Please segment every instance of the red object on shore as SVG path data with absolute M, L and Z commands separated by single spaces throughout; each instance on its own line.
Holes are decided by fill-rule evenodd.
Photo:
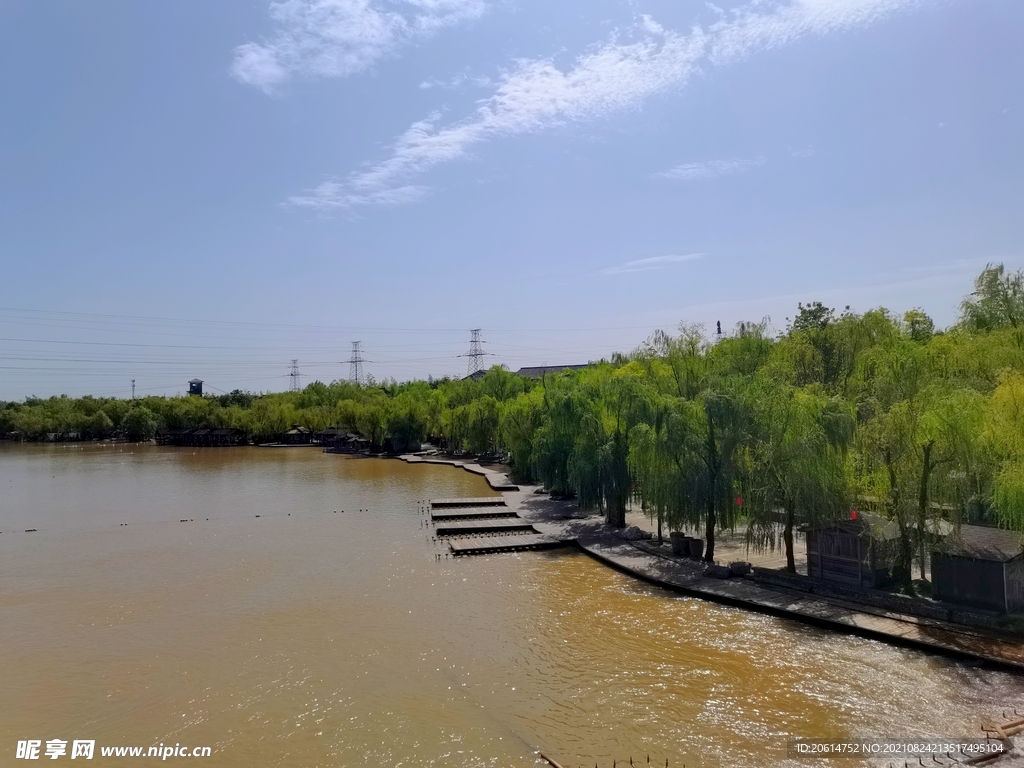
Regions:
M 736 499 L 736 505 L 738 506 L 742 506 L 743 502 L 743 500 L 741 496 L 737 496 Z
M 850 519 L 855 520 L 859 519 L 858 518 L 858 512 L 855 510 L 851 510 L 850 515 Z

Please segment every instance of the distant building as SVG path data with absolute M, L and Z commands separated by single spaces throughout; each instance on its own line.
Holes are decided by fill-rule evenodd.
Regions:
M 313 435 L 313 442 L 325 445 L 328 445 L 344 437 L 346 433 L 342 431 L 340 427 L 336 427 L 332 426 L 316 432 Z
M 581 370 L 587 368 L 591 364 L 580 364 L 576 365 L 562 365 L 542 366 L 522 367 L 515 373 L 520 376 L 533 379 L 537 379 L 547 375 L 557 374 L 567 370 Z
M 243 430 L 234 428 L 208 428 L 178 429 L 170 428 L 157 430 L 155 440 L 158 445 L 192 446 L 199 447 L 218 447 L 248 445 L 248 436 Z
M 806 535 L 808 576 L 816 580 L 854 588 L 877 588 L 892 582 L 891 570 L 898 531 L 892 522 L 883 520 L 867 513 L 850 513 L 857 515 L 851 519 L 806 526 L 801 529 Z
M 293 426 L 281 435 L 279 442 L 283 444 L 296 445 L 311 444 L 313 441 L 313 433 L 310 429 L 300 425 L 291 425 Z
M 188 382 L 189 386 L 189 390 L 188 394 L 190 395 L 203 396 L 203 380 L 193 379 Z
M 354 433 L 337 434 L 333 439 L 325 442 L 324 453 L 340 453 L 347 454 L 368 452 L 371 446 L 368 439 Z
M 963 525 L 958 533 L 950 536 L 931 553 L 933 598 L 967 607 L 1006 613 L 1024 611 L 1024 551 L 1020 533 L 981 526 Z

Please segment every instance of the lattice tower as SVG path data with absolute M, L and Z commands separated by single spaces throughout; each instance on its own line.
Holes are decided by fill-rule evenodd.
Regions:
M 350 371 L 349 378 L 351 382 L 360 385 L 364 383 L 363 371 L 362 364 L 364 360 L 361 353 L 361 341 L 354 341 L 352 344 L 352 353 L 349 361 L 350 367 Z
M 483 358 L 485 354 L 483 350 L 483 341 L 481 338 L 481 329 L 472 329 L 471 336 L 470 349 L 466 356 L 468 357 L 468 375 L 472 375 L 484 369 L 484 365 Z

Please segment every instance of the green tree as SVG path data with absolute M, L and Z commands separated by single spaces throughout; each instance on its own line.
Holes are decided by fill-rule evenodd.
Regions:
M 842 516 L 848 507 L 848 493 L 845 471 L 846 451 L 852 440 L 854 424 L 848 408 L 839 398 L 826 398 L 815 392 L 762 381 L 751 393 L 753 416 L 752 434 L 746 450 L 745 485 L 749 502 L 745 507 L 749 518 L 747 541 L 756 547 L 774 549 L 780 532 L 785 550 L 788 571 L 795 572 L 794 529 L 797 524 L 810 524 Z M 780 510 L 782 515 L 781 533 L 776 523 Z
M 154 413 L 144 406 L 138 406 L 130 410 L 122 422 L 122 426 L 126 431 L 129 439 L 135 441 L 147 440 L 153 437 L 158 426 L 157 418 Z
M 982 332 L 1004 327 L 1019 328 L 1024 321 L 1024 271 L 1007 273 L 1003 264 L 988 265 L 975 280 L 975 289 L 961 304 L 961 325 L 975 332 Z

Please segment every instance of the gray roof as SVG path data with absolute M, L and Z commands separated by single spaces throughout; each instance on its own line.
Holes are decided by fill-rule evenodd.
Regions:
M 962 525 L 958 534 L 951 534 L 940 549 L 950 554 L 1000 562 L 1006 562 L 1024 553 L 1021 533 L 983 526 Z
M 869 512 L 857 511 L 857 517 L 823 521 L 815 524 L 808 524 L 800 526 L 800 530 L 804 532 L 815 531 L 838 530 L 857 536 L 866 535 L 878 540 L 891 540 L 897 538 L 899 534 L 897 525 L 892 521 Z
M 521 368 L 517 371 L 517 375 L 535 379 L 548 374 L 556 374 L 566 370 L 579 370 L 587 368 L 590 364 L 578 364 L 574 365 L 562 365 L 540 366 L 525 367 Z

